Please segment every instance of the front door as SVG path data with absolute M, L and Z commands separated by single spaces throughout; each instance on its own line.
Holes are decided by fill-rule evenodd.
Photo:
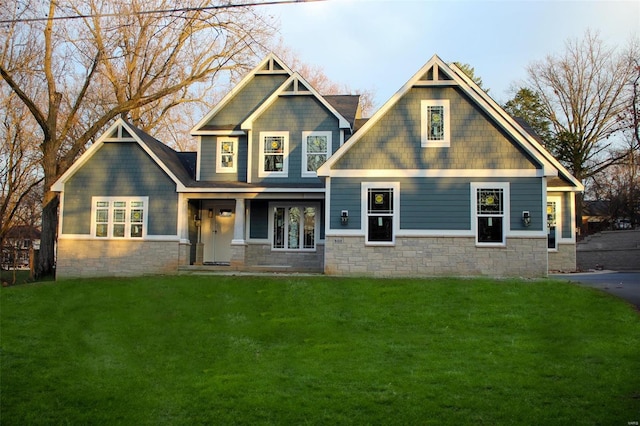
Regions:
M 234 209 L 235 203 L 217 202 L 203 202 L 202 219 L 202 241 L 204 244 L 204 263 L 209 263 L 222 264 L 229 263 L 231 258 L 231 244 L 234 233 L 234 222 L 235 218 Z

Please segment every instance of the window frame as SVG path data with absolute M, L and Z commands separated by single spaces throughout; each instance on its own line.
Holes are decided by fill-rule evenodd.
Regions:
M 95 196 L 91 198 L 91 237 L 100 240 L 142 240 L 147 238 L 148 225 L 149 197 L 139 197 Z M 139 210 L 142 209 L 142 221 L 140 222 L 142 229 L 140 236 L 131 236 L 132 226 L 137 222 L 133 222 L 131 218 L 131 214 L 133 210 Z M 115 221 L 114 215 L 116 210 L 123 209 L 114 203 L 125 203 L 124 210 L 124 221 Z M 124 229 L 123 236 L 114 236 L 114 229 L 116 224 L 124 224 Z M 97 211 L 107 209 L 107 221 L 97 221 Z M 98 224 L 106 224 L 107 227 L 105 236 L 99 236 L 96 229 Z M 109 205 L 105 207 L 98 207 L 98 203 L 105 203 Z M 137 203 L 140 202 L 143 206 L 132 206 L 133 202 Z
M 365 245 L 370 246 L 395 246 L 396 242 L 396 238 L 399 229 L 400 211 L 400 182 L 361 182 L 361 204 L 362 208 L 361 214 L 362 220 L 361 227 L 364 231 Z M 370 217 L 387 217 L 391 218 L 391 241 L 370 241 L 369 226 L 369 221 Z M 391 207 L 392 211 L 389 213 L 370 213 L 369 204 L 369 195 L 370 191 L 375 189 L 382 190 L 391 190 L 392 194 L 392 203 Z
M 425 148 L 436 147 L 449 147 L 451 142 L 450 135 L 450 101 L 447 99 L 440 99 L 438 100 L 422 100 L 421 103 L 421 147 Z M 443 112 L 444 116 L 443 125 L 444 126 L 442 139 L 429 139 L 429 128 L 428 124 L 429 116 L 429 107 L 443 107 Z
M 547 248 L 549 252 L 557 252 L 559 248 L 559 243 L 562 236 L 562 197 L 554 195 L 552 196 L 547 196 L 545 207 L 545 229 L 547 233 Z M 555 242 L 554 247 L 549 247 L 549 234 L 548 207 L 550 203 L 555 203 Z
M 320 203 L 269 203 L 269 222 L 268 237 L 270 246 L 272 251 L 287 252 L 316 252 L 320 234 Z M 315 208 L 314 227 L 314 240 L 313 247 L 305 247 L 305 234 L 304 221 L 299 229 L 298 244 L 298 248 L 290 248 L 289 244 L 290 240 L 289 234 L 290 222 L 288 211 L 293 208 L 299 208 L 303 215 L 306 208 Z M 276 240 L 275 235 L 276 228 L 275 217 L 276 209 L 284 209 L 285 213 L 283 227 L 286 238 L 283 238 L 283 247 L 275 247 Z
M 238 147 L 238 138 L 226 137 L 218 137 L 216 145 L 216 173 L 237 173 Z M 223 154 L 222 151 L 223 143 L 231 142 L 233 150 L 231 154 L 232 155 L 233 167 L 227 167 L 223 165 L 222 160 L 223 155 L 230 155 L 228 154 Z
M 289 131 L 266 131 L 259 133 L 259 166 L 258 175 L 260 177 L 288 177 L 289 149 Z M 281 171 L 265 171 L 265 157 L 268 155 L 274 155 L 273 153 L 265 152 L 264 146 L 265 138 L 267 137 L 282 137 L 283 141 L 282 145 L 283 167 Z
M 510 186 L 509 182 L 472 182 L 470 197 L 472 220 L 472 230 L 474 234 L 476 247 L 505 247 L 508 233 L 510 229 Z M 478 192 L 482 190 L 502 190 L 502 212 L 499 214 L 483 213 L 478 213 Z M 491 241 L 487 242 L 479 240 L 479 219 L 484 217 L 501 218 L 502 222 L 502 238 L 500 242 Z
M 312 155 L 325 154 L 326 157 L 325 162 L 330 158 L 332 151 L 332 131 L 302 131 L 302 164 L 301 177 L 317 177 L 317 171 L 308 171 L 308 155 Z M 325 153 L 319 152 L 308 153 L 307 139 L 312 136 L 323 136 L 327 138 L 327 145 Z

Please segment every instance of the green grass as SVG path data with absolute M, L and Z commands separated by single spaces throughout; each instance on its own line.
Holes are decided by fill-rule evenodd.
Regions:
M 33 284 L 3 288 L 0 293 L 1 324 L 0 420 L 3 425 L 66 424 L 188 425 L 193 424 L 350 424 L 623 425 L 640 420 L 640 316 L 629 305 L 602 293 L 560 282 L 438 279 L 428 280 L 383 280 L 318 277 L 259 277 L 181 276 L 128 279 L 106 279 Z

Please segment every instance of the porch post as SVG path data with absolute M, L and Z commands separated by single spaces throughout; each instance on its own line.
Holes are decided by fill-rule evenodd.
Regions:
M 245 258 L 246 253 L 245 230 L 245 199 L 241 198 L 236 198 L 234 229 L 234 235 L 231 244 L 231 259 L 230 264 L 231 268 L 238 270 L 242 270 L 246 267 Z
M 236 199 L 235 213 L 234 230 L 234 234 L 232 244 L 245 244 L 245 229 L 244 231 L 245 223 L 245 199 L 241 198 Z
M 180 193 L 178 197 L 178 235 L 179 241 L 178 266 L 189 265 L 190 261 L 190 249 L 191 243 L 189 239 L 189 200 L 185 194 Z

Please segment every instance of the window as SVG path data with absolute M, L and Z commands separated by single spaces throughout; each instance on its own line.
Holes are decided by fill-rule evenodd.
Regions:
M 500 183 L 495 184 L 480 184 L 472 185 L 475 193 L 472 198 L 475 202 L 475 207 L 476 243 L 484 245 L 504 245 L 506 241 L 505 238 L 505 230 L 508 223 L 507 217 L 508 205 L 508 184 Z
M 316 170 L 330 157 L 332 148 L 331 135 L 330 131 L 324 132 L 303 132 L 302 135 L 303 150 L 302 169 L 302 176 L 307 177 L 313 177 L 317 176 Z
M 557 250 L 560 237 L 561 223 L 562 214 L 561 213 L 562 199 L 558 196 L 552 196 L 547 198 L 546 211 L 547 223 L 548 247 L 549 250 Z
M 259 176 L 262 177 L 287 177 L 288 173 L 288 132 L 260 132 L 260 165 Z
M 395 242 L 395 231 L 396 224 L 398 199 L 397 194 L 399 188 L 398 184 L 385 184 L 363 183 L 363 193 L 366 198 L 363 203 L 366 207 L 366 211 L 364 216 L 366 221 L 366 240 L 367 244 L 380 245 L 389 245 Z
M 275 250 L 291 250 L 312 251 L 316 249 L 317 219 L 318 206 L 292 205 L 287 206 L 273 206 L 273 233 L 272 248 Z
M 423 100 L 421 103 L 421 147 L 450 147 L 450 117 L 449 100 Z
M 93 197 L 92 202 L 92 236 L 99 238 L 143 238 L 146 234 L 146 229 L 148 197 Z
M 217 148 L 216 171 L 218 173 L 233 173 L 237 171 L 237 160 L 238 138 L 219 138 L 217 142 Z

